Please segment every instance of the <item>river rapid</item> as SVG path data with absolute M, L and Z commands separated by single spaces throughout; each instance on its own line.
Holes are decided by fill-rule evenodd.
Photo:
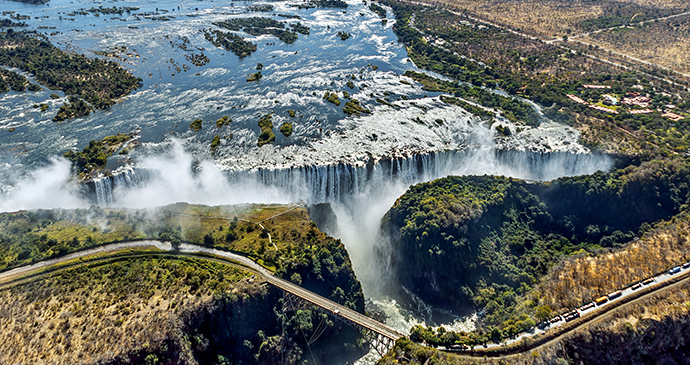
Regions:
M 577 142 L 579 135 L 575 129 L 544 119 L 539 127 L 516 126 L 499 116 L 488 122 L 440 99 L 438 93 L 430 93 L 402 74 L 408 70 L 421 71 L 410 61 L 391 28 L 395 21 L 389 8 L 385 23 L 361 1 L 349 1 L 347 9 L 297 9 L 298 2 L 280 1 L 263 3 L 206 1 L 119 1 L 51 0 L 48 5 L 36 5 L 0 0 L 1 11 L 30 16 L 28 29 L 44 33 L 52 43 L 65 50 L 115 60 L 144 81 L 141 87 L 109 109 L 57 124 L 50 120 L 66 98 L 50 99 L 51 91 L 0 94 L 0 211 L 43 208 L 78 208 L 93 204 L 134 208 L 149 207 L 183 201 L 210 205 L 278 202 L 330 203 L 337 220 L 325 231 L 344 241 L 367 298 L 386 315 L 386 323 L 405 333 L 415 324 L 442 325 L 458 330 L 472 330 L 476 314 L 463 317 L 431 308 L 392 280 L 386 267 L 391 248 L 379 233 L 380 219 L 410 185 L 450 175 L 493 174 L 540 181 L 610 169 L 613 163 L 609 157 L 592 154 Z M 239 33 L 257 45 L 257 51 L 244 59 L 214 46 L 204 38 L 203 29 L 216 29 L 212 22 L 226 19 L 259 16 L 310 27 L 310 35 L 302 35 L 292 44 L 286 44 L 271 35 L 255 36 Z M 113 155 L 107 167 L 114 170 L 85 184 L 78 183 L 62 153 L 84 147 L 91 140 L 134 131 L 141 146 L 126 156 Z M 343 90 L 372 112 L 362 116 L 347 116 L 342 109 L 323 99 L 324 92 L 338 92 L 344 104 Z M 272 113 L 276 143 L 257 147 L 259 117 Z M 78 15 L 79 10 L 100 6 L 139 7 L 123 14 Z M 188 57 L 204 53 L 210 62 L 194 67 Z M 293 123 L 293 134 L 286 138 L 277 129 L 285 121 Z M 511 129 L 511 137 L 498 136 L 494 128 L 498 123 Z M 197 117 L 205 121 L 200 132 L 191 131 L 188 124 Z M 217 129 L 214 121 L 226 114 L 233 119 L 229 125 Z M 262 78 L 257 82 L 245 81 L 262 63 Z M 273 12 L 256 12 L 249 8 L 256 5 L 273 5 Z M 209 147 L 215 134 L 221 139 L 214 155 Z M 31 106 L 42 102 L 51 106 L 45 114 Z M 360 363 L 373 363 L 377 356 L 370 352 Z M 336 33 L 349 32 L 352 37 L 343 41 Z

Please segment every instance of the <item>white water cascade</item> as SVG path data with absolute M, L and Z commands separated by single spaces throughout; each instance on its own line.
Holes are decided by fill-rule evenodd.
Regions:
M 364 165 L 343 164 L 273 169 L 260 169 L 247 171 L 223 173 L 231 190 L 233 186 L 261 186 L 280 191 L 280 195 L 293 201 L 301 200 L 310 204 L 326 202 L 345 203 L 358 194 L 373 193 L 381 187 L 392 183 L 406 186 L 450 175 L 502 175 L 530 180 L 545 181 L 564 176 L 572 176 L 592 173 L 598 170 L 609 170 L 612 166 L 611 159 L 601 155 L 554 152 L 545 153 L 487 148 L 474 150 L 456 151 L 445 151 L 384 160 Z M 167 172 L 161 170 L 124 168 L 88 183 L 94 202 L 101 206 L 118 205 L 118 196 L 125 194 L 127 189 L 143 185 L 156 183 L 156 178 Z

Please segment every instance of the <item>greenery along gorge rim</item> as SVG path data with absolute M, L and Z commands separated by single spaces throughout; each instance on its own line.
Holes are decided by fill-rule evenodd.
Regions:
M 325 315 L 309 310 L 282 312 L 282 292 L 253 279 L 249 273 L 224 264 L 183 257 L 153 257 L 125 257 L 60 271 L 43 278 L 0 290 L 0 316 L 7 325 L 0 329 L 0 360 L 30 363 L 62 359 L 72 363 L 87 361 L 116 364 L 126 362 L 145 363 L 276 363 L 284 356 L 289 363 L 297 363 L 313 356 L 320 361 L 334 353 L 357 357 L 364 353 L 359 333 L 346 326 L 337 325 Z M 193 243 L 243 254 L 282 277 L 316 293 L 360 312 L 364 310 L 363 295 L 343 244 L 319 231 L 303 207 L 278 205 L 208 206 L 177 204 L 169 206 L 137 210 L 92 208 L 78 210 L 26 211 L 0 214 L 0 264 L 4 270 L 102 244 L 144 238 Z M 113 349 L 108 352 L 96 351 L 103 348 Z M 310 344 L 323 331 L 318 341 Z
M 115 104 L 119 98 L 127 95 L 140 86 L 142 80 L 132 75 L 116 62 L 93 58 L 89 58 L 79 54 L 69 54 L 59 49 L 38 33 L 8 31 L 0 33 L 0 65 L 17 68 L 35 76 L 37 81 L 48 88 L 64 92 L 69 97 L 69 102 L 62 105 L 53 120 L 59 121 L 88 115 L 93 109 L 105 109 Z M 0 75 L 0 92 L 10 91 L 6 84 L 14 91 L 24 91 L 24 85 L 28 85 L 29 91 L 41 90 L 40 86 L 30 83 L 23 76 L 4 70 Z M 12 81 L 18 77 L 21 81 Z
M 663 220 L 687 222 L 690 202 L 690 165 L 684 158 L 651 161 L 608 172 L 600 172 L 587 176 L 563 178 L 544 183 L 533 183 L 501 177 L 481 176 L 450 177 L 414 186 L 399 198 L 384 218 L 382 227 L 392 238 L 394 271 L 401 283 L 428 303 L 459 310 L 482 309 L 479 330 L 471 336 L 463 335 L 450 342 L 471 345 L 509 337 L 557 314 L 686 261 L 690 256 L 690 247 L 683 237 L 684 227 L 675 225 L 665 230 L 668 237 L 680 237 L 676 244 L 664 243 L 655 239 L 653 225 Z M 627 250 L 625 255 L 638 258 L 608 271 L 603 261 L 590 270 L 584 263 L 568 264 L 573 257 L 601 257 L 618 250 Z M 649 248 L 644 252 L 633 250 L 634 245 L 649 241 Z M 423 328 L 416 328 L 417 339 L 424 336 Z M 629 268 L 630 273 L 614 273 L 622 268 Z
M 625 71 L 589 56 L 591 50 L 570 44 L 565 48 L 526 37 L 475 21 L 463 13 L 454 13 L 438 7 L 418 5 L 390 0 L 383 0 L 379 2 L 391 7 L 397 20 L 393 28 L 400 42 L 404 44 L 410 57 L 418 67 L 441 74 L 455 81 L 443 81 L 421 73 L 407 72 L 408 76 L 423 84 L 425 90 L 449 93 L 501 111 L 506 118 L 517 124 L 537 125 L 541 121 L 530 106 L 513 98 L 520 97 L 539 103 L 549 118 L 573 126 L 581 132 L 580 140 L 584 145 L 600 151 L 627 156 L 639 156 L 646 160 L 659 156 L 667 156 L 686 153 L 690 142 L 690 96 L 684 87 L 659 81 L 656 77 L 667 77 L 659 70 Z M 482 86 L 504 90 L 509 97 L 495 94 L 481 88 Z M 645 101 L 633 99 L 641 96 Z M 608 105 L 615 98 L 616 104 Z

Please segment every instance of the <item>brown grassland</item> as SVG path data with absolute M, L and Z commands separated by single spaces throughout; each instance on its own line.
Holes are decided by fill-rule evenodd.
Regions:
M 685 73 L 690 73 L 690 55 L 688 51 L 690 43 L 690 15 L 671 19 L 649 23 L 643 25 L 610 30 L 590 35 L 579 39 L 587 43 L 626 54 L 639 59 Z
M 486 358 L 470 357 L 443 352 L 416 344 L 406 339 L 399 340 L 395 348 L 379 361 L 378 365 L 399 364 L 461 364 L 490 365 L 593 364 L 607 363 L 634 364 L 686 363 L 690 348 L 687 344 L 690 337 L 690 282 L 683 285 L 666 290 L 619 308 L 600 320 L 587 325 L 555 341 L 521 354 L 494 358 Z
M 180 361 L 190 362 L 191 354 L 185 347 L 182 329 L 188 313 L 209 306 L 217 298 L 226 294 L 239 298 L 251 296 L 265 290 L 250 279 L 250 274 L 228 265 L 181 257 L 177 258 L 122 258 L 114 261 L 88 265 L 59 272 L 16 286 L 0 290 L 0 321 L 4 324 L 0 328 L 0 363 L 47 364 L 63 364 L 96 363 L 127 355 L 135 350 L 155 350 L 172 341 L 184 350 L 179 356 Z
M 663 222 L 639 239 L 620 250 L 595 256 L 583 255 L 572 257 L 557 265 L 535 290 L 535 294 L 541 297 L 540 302 L 547 304 L 557 312 L 563 312 L 589 300 L 635 283 L 668 269 L 670 267 L 686 262 L 690 259 L 690 217 L 685 213 L 675 217 L 671 222 Z
M 504 0 L 427 0 L 422 2 L 441 5 L 450 9 L 467 12 L 489 21 L 504 25 L 544 38 L 559 38 L 565 35 L 583 33 L 587 30 L 582 25 L 585 21 L 623 13 L 632 8 L 636 11 L 630 16 L 638 14 L 637 19 L 653 18 L 680 13 L 690 10 L 690 6 L 685 0 L 639 0 L 605 1 L 561 0 L 542 2 L 527 0 L 508 1 Z

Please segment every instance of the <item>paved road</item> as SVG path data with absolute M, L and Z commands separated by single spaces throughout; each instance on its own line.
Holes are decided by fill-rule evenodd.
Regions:
M 687 15 L 690 15 L 690 11 L 663 17 L 650 19 L 643 21 L 632 23 L 625 25 L 616 26 L 607 28 L 604 28 L 593 31 L 571 36 L 569 36 L 569 39 L 584 37 L 594 34 L 612 30 L 617 29 L 628 27 L 632 27 L 649 23 L 671 19 Z M 562 41 L 558 38 L 556 38 L 551 40 L 547 41 L 547 43 Z
M 531 40 L 547 43 L 565 50 L 572 52 L 577 52 L 560 39 L 545 39 L 517 31 L 509 27 L 466 14 L 454 11 L 447 8 L 442 8 L 455 15 L 466 17 L 473 21 L 494 27 Z M 638 69 L 585 52 L 581 54 L 593 60 L 605 63 L 623 70 L 637 72 L 646 76 L 690 91 L 690 87 L 669 79 L 648 73 Z M 690 75 L 650 62 L 638 59 L 625 54 L 606 49 L 600 47 L 599 49 L 627 59 L 634 63 L 636 62 L 654 67 L 681 75 L 690 78 Z M 433 5 L 418 1 L 400 0 L 398 1 L 419 6 L 432 7 L 440 7 L 437 5 Z M 690 13 L 683 13 L 659 19 L 661 20 L 675 17 L 685 15 Z M 573 41 L 586 45 L 590 44 L 576 39 Z
M 621 294 L 619 297 L 612 299 L 601 305 L 597 306 L 596 305 L 586 310 L 578 311 L 581 315 L 598 312 L 601 312 L 597 315 L 604 314 L 608 310 L 611 305 L 641 290 L 646 287 L 660 286 L 660 284 L 680 275 L 686 274 L 690 272 L 690 266 L 686 268 L 681 268 L 679 273 L 671 274 L 667 271 L 652 278 L 653 282 L 647 285 L 643 285 L 635 290 L 630 287 L 621 290 Z M 492 343 L 487 345 L 486 348 L 492 348 L 510 344 L 521 341 L 523 339 L 532 337 L 536 335 L 541 335 L 551 330 L 560 328 L 566 323 L 562 315 L 560 319 L 541 328 L 537 327 L 530 331 L 522 332 L 515 337 L 507 340 L 499 344 Z M 648 295 L 655 293 L 657 291 L 651 291 Z
M 274 275 L 268 270 L 246 257 L 233 253 L 190 244 L 182 244 L 179 249 L 180 252 L 193 255 L 195 253 L 204 253 L 226 258 L 247 267 L 262 277 L 270 284 L 326 310 L 334 316 L 339 316 L 390 339 L 396 340 L 404 336 L 401 333 L 360 313 L 339 304 Z M 156 241 L 135 241 L 107 245 L 70 254 L 59 258 L 43 261 L 35 264 L 14 269 L 0 274 L 0 282 L 15 279 L 32 272 L 62 263 L 96 254 L 109 253 L 130 249 L 152 247 L 167 251 L 172 251 L 171 243 Z M 202 259 L 207 257 L 197 256 Z

